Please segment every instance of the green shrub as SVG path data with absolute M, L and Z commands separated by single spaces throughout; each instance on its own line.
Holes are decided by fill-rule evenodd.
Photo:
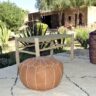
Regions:
M 58 34 L 66 34 L 66 28 L 64 26 L 60 26 L 58 29 Z M 65 41 L 65 39 L 60 39 L 56 41 L 58 41 L 58 43 L 64 43 Z
M 66 34 L 66 28 L 64 26 L 60 26 L 58 29 L 58 33 L 61 34 Z
M 47 31 L 48 25 L 44 23 L 41 22 L 37 22 L 34 26 L 34 35 L 45 35 L 46 31 Z
M 23 29 L 18 32 L 19 33 L 19 37 L 24 38 L 30 37 L 35 35 L 34 34 L 33 27 L 27 27 Z M 22 42 L 21 43 L 25 46 L 30 45 L 30 43 Z
M 5 23 L 6 23 L 7 28 L 14 32 L 15 31 L 17 31 L 20 26 L 22 26 L 23 23 L 24 25 L 24 20 L 26 15 L 27 17 L 27 12 L 18 7 L 15 3 L 7 2 L 0 2 L 0 20 L 4 22 Z
M 31 36 L 39 36 L 39 35 L 42 36 L 45 35 L 46 32 L 48 27 L 48 25 L 43 23 L 45 23 L 38 22 L 34 25 L 34 27 L 27 27 L 19 32 L 20 33 L 19 35 L 21 38 L 31 37 Z M 29 43 L 27 42 L 27 43 L 26 42 L 21 42 L 24 46 L 27 46 L 33 43 Z M 33 47 L 27 47 L 26 51 L 27 49 L 30 50 L 30 48 L 31 48 L 31 50 L 34 50 L 34 46 Z M 40 47 L 43 47 L 44 46 L 44 43 L 41 44 Z M 33 48 L 33 49 L 32 49 Z
M 76 39 L 81 45 L 83 47 L 86 49 L 88 46 L 89 33 L 89 32 L 88 28 L 82 28 L 80 27 L 79 29 L 79 27 L 75 29 L 76 33 Z
M 4 25 L 6 24 L 0 21 L 0 39 L 1 45 L 4 49 L 5 48 L 8 46 L 8 42 L 11 32 L 9 29 L 7 29 L 6 25 Z

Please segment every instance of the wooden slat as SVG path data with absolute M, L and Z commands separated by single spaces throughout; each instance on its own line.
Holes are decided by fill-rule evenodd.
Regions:
M 68 35 L 64 34 L 66 35 L 60 34 L 51 34 L 53 35 L 49 35 L 39 36 L 34 36 L 26 38 L 18 38 L 17 40 L 21 42 L 28 42 L 26 43 L 30 42 L 28 43 L 34 43 L 35 42 L 35 38 L 38 38 L 39 40 L 39 42 L 41 42 L 53 40 L 64 38 L 67 38 L 73 35 L 67 34 Z
M 19 52 L 19 43 L 16 37 L 15 40 L 15 44 L 16 50 L 15 54 L 16 58 L 16 63 L 18 67 L 20 63 Z
M 35 52 L 31 52 L 23 50 L 19 50 L 19 52 L 24 53 L 30 54 L 33 55 L 31 54 L 36 55 L 36 53 Z
M 40 51 L 51 50 L 49 49 L 54 49 L 65 46 L 64 44 L 59 44 L 55 46 L 51 46 L 47 48 L 40 49 Z
M 71 59 L 74 59 L 74 34 L 72 34 L 71 39 L 71 45 L 70 52 L 71 54 L 70 55 Z
M 16 52 L 17 56 L 16 54 L 17 61 L 19 64 L 18 56 L 19 58 L 18 54 L 19 56 L 19 52 L 30 54 L 33 54 L 37 56 L 35 57 L 40 56 L 40 51 L 51 50 L 50 53 L 53 54 L 52 50 L 53 52 L 53 49 L 57 49 L 56 48 L 65 46 L 65 44 L 57 44 L 55 43 L 54 45 L 54 43 L 49 46 L 46 48 L 44 48 L 40 49 L 39 47 L 40 43 L 45 43 L 43 42 L 47 43 L 55 40 L 67 38 L 71 38 L 71 46 L 70 44 L 71 48 L 70 52 L 71 54 L 71 58 L 73 58 L 74 54 L 74 35 L 72 34 L 53 34 L 51 35 L 38 36 L 34 36 L 26 38 L 18 38 L 17 37 L 16 42 L 24 42 L 28 43 L 26 42 L 30 43 L 34 43 L 35 48 L 35 52 L 31 52 L 27 51 L 19 50 L 18 43 L 16 43 L 17 48 L 16 46 L 17 50 L 16 48 L 17 51 Z

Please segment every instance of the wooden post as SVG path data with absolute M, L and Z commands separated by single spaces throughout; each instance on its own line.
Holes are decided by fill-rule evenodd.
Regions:
M 71 37 L 71 56 L 70 56 L 72 60 L 74 57 L 74 34 L 72 34 Z
M 50 54 L 52 57 L 53 53 L 53 49 L 50 49 Z M 52 40 L 50 46 L 53 46 L 53 42 Z
M 15 38 L 15 42 L 16 54 L 15 53 L 16 57 L 16 63 L 19 67 L 20 60 L 19 55 L 19 43 L 17 38 Z
M 35 45 L 36 57 L 39 57 L 40 56 L 39 43 L 39 39 L 38 38 L 34 38 L 35 41 Z

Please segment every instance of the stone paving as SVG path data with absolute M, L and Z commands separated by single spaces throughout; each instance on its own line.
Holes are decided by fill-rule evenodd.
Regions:
M 96 66 L 95 64 L 91 64 L 89 60 L 88 54 L 82 55 L 83 53 L 82 51 L 78 56 L 76 53 L 75 59 L 71 61 L 68 54 L 62 53 L 54 55 L 55 57 L 56 58 L 60 60 L 64 63 L 64 74 L 62 79 L 59 85 L 55 88 L 47 91 L 43 91 L 43 92 L 31 90 L 26 88 L 21 82 L 18 77 L 17 82 L 15 82 L 17 75 L 16 77 L 17 67 L 16 65 L 11 66 L 6 68 L 0 69 L 0 96 L 96 96 Z

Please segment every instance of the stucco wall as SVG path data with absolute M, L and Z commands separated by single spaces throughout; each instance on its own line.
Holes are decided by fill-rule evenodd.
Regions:
M 74 9 L 68 9 L 64 11 L 65 17 L 65 26 L 68 22 L 68 17 L 71 16 L 71 20 L 72 18 L 71 22 L 73 25 L 74 27 L 75 25 L 75 14 L 77 14 L 77 23 L 78 21 L 78 10 Z M 87 23 L 87 8 L 81 8 L 79 11 L 80 14 L 81 12 L 82 16 L 82 21 L 83 25 L 86 25 Z
M 91 25 L 95 23 L 96 23 L 96 7 L 92 6 L 91 6 L 89 8 L 88 6 L 88 11 L 87 15 L 88 13 L 87 20 L 88 20 L 87 25 Z

